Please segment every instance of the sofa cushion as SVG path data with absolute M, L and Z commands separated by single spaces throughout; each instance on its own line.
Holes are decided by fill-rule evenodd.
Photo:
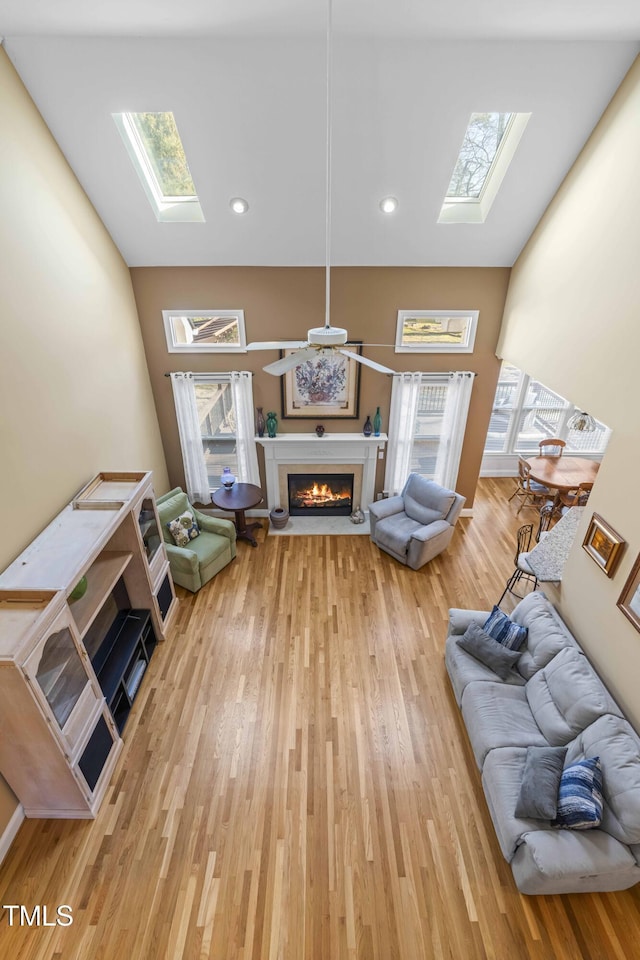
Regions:
M 512 672 L 519 658 L 519 653 L 498 642 L 475 623 L 471 623 L 463 635 L 457 639 L 458 646 L 492 670 L 501 680 L 506 680 Z
M 557 815 L 551 826 L 577 830 L 589 829 L 599 826 L 602 820 L 603 809 L 602 786 L 602 777 L 599 756 L 580 760 L 564 769 L 561 777 L 558 795 Z
M 477 764 L 481 769 L 488 752 L 499 747 L 512 746 L 527 747 L 531 745 L 544 746 L 548 744 L 535 722 L 528 704 L 524 687 L 497 682 L 473 682 L 467 685 L 462 695 L 461 708 L 468 734 Z
M 439 519 L 445 519 L 455 499 L 455 493 L 426 478 L 413 473 L 408 480 L 403 492 L 404 510 L 408 517 L 422 525 L 427 525 Z
M 527 752 L 527 746 L 504 747 L 493 750 L 487 755 L 482 771 L 482 783 L 485 796 L 501 851 L 506 860 L 510 862 L 523 836 L 532 831 L 550 830 L 550 822 L 532 818 L 517 817 L 515 813 L 523 778 Z M 554 831 L 553 836 L 559 835 Z
M 532 677 L 539 669 L 543 667 L 564 647 L 569 646 L 579 649 L 575 640 L 547 598 L 539 591 L 534 591 L 521 600 L 514 609 L 511 615 L 513 621 L 528 628 L 527 643 L 518 665 L 518 670 L 525 679 Z
M 461 637 L 455 634 L 449 636 L 445 642 L 445 663 L 456 701 L 460 705 L 464 690 L 469 683 L 476 681 L 497 681 L 497 675 L 488 667 L 459 647 L 457 641 Z M 525 682 L 516 669 L 512 669 L 504 683 L 515 685 L 524 686 Z
M 568 745 L 567 762 L 571 763 L 589 756 L 599 756 L 603 782 L 603 810 L 602 829 L 623 843 L 640 844 L 640 738 L 626 720 L 609 714 L 601 717 L 583 731 Z
M 405 556 L 413 533 L 421 528 L 421 523 L 410 518 L 403 512 L 380 520 L 376 523 L 375 532 L 376 542 L 398 555 Z
M 494 606 L 489 616 L 483 625 L 483 629 L 494 639 L 509 649 L 515 650 L 519 650 L 522 646 L 527 638 L 527 628 L 520 625 L 513 621 L 496 606 Z
M 584 655 L 575 648 L 567 647 L 562 650 L 543 668 L 538 671 L 525 685 L 526 696 L 536 723 L 550 745 L 565 745 L 600 716 L 607 713 L 620 714 L 619 709 Z
M 531 747 L 527 748 L 523 777 L 515 812 L 516 817 L 550 820 L 554 819 L 557 814 L 559 791 L 567 747 Z

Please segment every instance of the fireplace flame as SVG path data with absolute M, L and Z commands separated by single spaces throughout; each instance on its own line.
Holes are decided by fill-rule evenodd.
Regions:
M 327 483 L 322 483 L 314 482 L 311 487 L 298 492 L 297 496 L 302 505 L 306 506 L 321 505 L 349 500 L 351 492 L 343 490 L 333 490 Z

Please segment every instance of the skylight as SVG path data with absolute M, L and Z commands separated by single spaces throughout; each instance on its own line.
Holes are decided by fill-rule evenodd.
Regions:
M 511 161 L 530 115 L 524 114 L 489 112 L 491 113 L 472 113 L 459 153 L 439 217 L 439 222 L 484 222 Z
M 198 198 L 173 113 L 169 112 L 113 113 L 113 117 L 120 132 L 130 157 L 156 215 L 159 221 L 204 221 L 204 217 Z

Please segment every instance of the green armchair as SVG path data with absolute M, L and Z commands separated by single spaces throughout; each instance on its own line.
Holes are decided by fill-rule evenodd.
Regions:
M 228 520 L 215 518 L 202 513 L 193 507 L 182 489 L 177 487 L 157 499 L 158 512 L 164 541 L 174 582 L 194 593 L 212 578 L 236 556 L 236 532 L 234 524 Z M 188 510 L 195 516 L 200 532 L 186 547 L 176 545 L 167 525 Z

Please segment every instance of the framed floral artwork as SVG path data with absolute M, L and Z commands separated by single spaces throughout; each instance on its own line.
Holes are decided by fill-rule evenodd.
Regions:
M 317 356 L 304 361 L 284 374 L 281 380 L 282 388 L 282 418 L 328 419 L 333 418 L 356 419 L 359 414 L 360 364 L 333 350 L 321 352 Z M 351 341 L 348 348 L 352 352 L 362 353 L 361 341 Z M 290 355 L 294 350 L 285 350 L 280 352 L 282 357 Z
M 640 631 L 640 554 L 635 563 L 625 584 L 618 600 L 617 605 L 631 622 L 635 626 L 636 630 Z
M 583 548 L 592 558 L 608 577 L 612 576 L 625 542 L 604 520 L 599 514 L 594 512 L 583 542 Z

